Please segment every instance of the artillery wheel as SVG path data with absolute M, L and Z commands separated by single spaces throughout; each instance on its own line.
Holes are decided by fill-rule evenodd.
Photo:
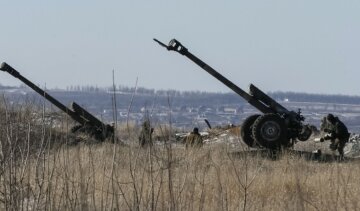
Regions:
M 255 120 L 261 115 L 257 114 L 256 115 L 252 115 L 246 118 L 243 123 L 241 127 L 241 132 L 240 134 L 241 138 L 245 144 L 246 144 L 250 147 L 259 147 L 258 143 L 253 139 L 252 134 L 253 122 L 254 124 Z
M 253 125 L 252 131 L 253 137 L 258 143 L 266 148 L 275 150 L 280 148 L 281 144 L 286 142 L 287 136 L 287 131 L 286 126 L 284 121 L 279 115 L 275 114 L 264 114 L 266 115 L 259 116 L 255 121 Z
M 312 128 L 311 130 L 310 126 L 306 125 L 304 125 L 302 129 L 301 134 L 300 132 L 297 138 L 300 141 L 307 141 L 310 137 L 312 134 Z

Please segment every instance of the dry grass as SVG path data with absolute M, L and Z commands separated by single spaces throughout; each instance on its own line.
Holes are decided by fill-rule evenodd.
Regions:
M 52 127 L 33 123 L 34 118 L 12 118 L 8 115 L 5 123 L 3 117 L 1 124 L 7 128 L 1 131 L 0 183 L 0 209 L 15 210 L 356 210 L 360 209 L 360 197 L 359 182 L 360 165 L 358 161 L 344 162 L 316 162 L 286 153 L 277 160 L 272 160 L 255 153 L 237 153 L 243 149 L 230 148 L 226 145 L 207 145 L 203 148 L 186 150 L 180 146 L 175 147 L 168 142 L 144 149 L 137 146 L 137 131 L 135 127 L 121 127 L 118 133 L 127 138 L 127 146 L 108 143 L 88 144 L 82 143 L 75 146 L 70 146 L 65 144 L 54 147 L 45 143 L 66 142 L 68 134 L 55 137 Z M 2 109 L 7 114 L 11 109 L 7 107 Z M 24 110 L 18 110 L 21 115 L 26 115 Z M 11 131 L 6 125 L 11 121 Z M 170 130 L 165 128 L 166 134 Z

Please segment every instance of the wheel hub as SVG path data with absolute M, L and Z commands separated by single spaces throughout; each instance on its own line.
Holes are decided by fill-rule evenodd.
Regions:
M 261 128 L 261 133 L 264 139 L 266 139 L 268 141 L 273 141 L 278 139 L 279 138 L 281 129 L 280 130 L 280 125 L 273 121 L 268 121 L 263 124 Z

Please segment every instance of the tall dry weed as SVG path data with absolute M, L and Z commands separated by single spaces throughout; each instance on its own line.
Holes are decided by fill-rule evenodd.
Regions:
M 276 160 L 265 157 L 261 153 L 250 152 L 245 149 L 232 147 L 226 144 L 206 145 L 202 148 L 186 148 L 179 144 L 175 144 L 171 132 L 171 128 L 161 127 L 156 128 L 157 133 L 167 138 L 157 144 L 142 148 L 137 145 L 138 128 L 118 125 L 118 133 L 120 138 L 127 138 L 125 146 L 108 142 L 93 144 L 80 143 L 76 145 L 61 144 L 56 147 L 51 143 L 66 143 L 71 135 L 66 133 L 59 133 L 49 124 L 32 117 L 34 109 L 24 107 L 16 108 L 4 103 L 0 109 L 1 118 L 0 187 L 0 209 L 13 210 L 358 210 L 360 194 L 359 162 L 316 162 L 286 153 Z M 66 119 L 56 127 L 63 131 L 69 126 Z M 45 120 L 46 112 L 40 109 L 40 120 Z

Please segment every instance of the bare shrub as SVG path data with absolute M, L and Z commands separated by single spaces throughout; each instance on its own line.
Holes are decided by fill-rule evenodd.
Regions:
M 143 148 L 133 144 L 121 145 L 108 142 L 93 144 L 82 143 L 75 145 L 60 144 L 54 148 L 50 143 L 66 143 L 70 134 L 55 131 L 65 131 L 69 121 L 65 119 L 54 129 L 51 125 L 32 117 L 35 108 L 27 107 L 12 107 L 4 103 L 0 109 L 1 118 L 0 193 L 0 209 L 15 210 L 355 210 L 359 209 L 360 190 L 358 172 L 360 171 L 359 162 L 314 162 L 286 153 L 276 160 L 269 159 L 258 153 L 244 149 L 231 147 L 226 144 L 206 145 L 202 148 L 188 148 L 173 143 L 170 128 L 159 125 L 155 130 L 165 141 Z M 127 122 L 126 126 L 118 125 L 118 133 L 121 138 L 126 138 L 129 143 L 137 143 L 138 129 Z M 46 111 L 39 110 L 42 117 L 46 116 Z

